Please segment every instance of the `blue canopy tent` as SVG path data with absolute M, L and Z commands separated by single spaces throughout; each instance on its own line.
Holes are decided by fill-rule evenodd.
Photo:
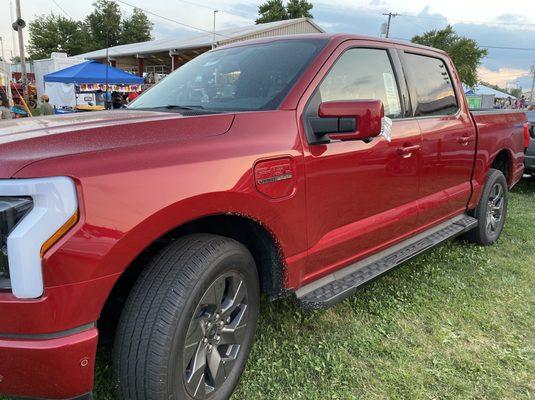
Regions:
M 104 83 L 120 85 L 137 84 L 141 84 L 144 82 L 143 78 L 125 72 L 116 68 L 94 61 L 88 61 L 44 76 L 44 82 L 53 82 L 77 84 Z M 107 78 L 106 76 L 107 69 Z
M 58 107 L 75 107 L 77 102 L 75 85 L 82 85 L 93 88 L 95 90 L 102 90 L 108 85 L 140 85 L 144 83 L 144 79 L 135 75 L 127 73 L 116 68 L 94 61 L 87 61 L 44 76 L 45 88 L 46 93 L 49 95 L 51 104 Z

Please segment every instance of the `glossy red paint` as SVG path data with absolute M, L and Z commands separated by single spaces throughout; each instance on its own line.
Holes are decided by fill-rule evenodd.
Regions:
M 94 371 L 98 333 L 96 327 L 86 331 L 65 337 L 53 339 L 26 339 L 10 340 L 0 339 L 0 393 L 21 397 L 34 397 L 52 399 L 62 399 L 73 398 L 92 391 L 94 377 Z
M 353 118 L 356 122 L 357 130 L 353 133 L 333 134 L 329 134 L 329 138 L 333 140 L 360 140 L 375 137 L 379 135 L 381 131 L 381 122 L 384 115 L 384 107 L 381 101 L 375 100 L 358 100 L 354 101 L 334 101 L 321 103 L 318 112 L 320 118 Z
M 49 250 L 42 259 L 46 294 L 37 300 L 18 300 L 7 292 L 0 292 L 0 373 L 13 384 L 0 383 L 0 393 L 65 399 L 91 390 L 93 361 L 83 372 L 71 363 L 84 353 L 93 360 L 96 346 L 96 331 L 39 342 L 45 349 L 31 341 L 3 340 L 7 336 L 57 333 L 96 322 L 115 283 L 136 257 L 154 241 L 178 227 L 202 217 L 232 214 L 256 221 L 274 238 L 283 259 L 286 288 L 292 290 L 400 241 L 454 214 L 476 206 L 490 165 L 503 150 L 510 159 L 509 185 L 519 180 L 523 169 L 523 113 L 469 114 L 455 71 L 444 53 L 398 42 L 344 35 L 300 36 L 329 40 L 323 51 L 311 62 L 278 110 L 185 117 L 179 114 L 142 111 L 121 111 L 11 121 L 0 124 L 0 178 L 28 178 L 48 176 L 70 176 L 77 182 L 80 217 L 77 225 Z M 380 136 L 370 141 L 337 141 L 321 144 L 308 144 L 304 116 L 311 95 L 340 55 L 353 46 L 429 52 L 448 61 L 461 103 L 458 114 L 449 117 L 396 119 L 393 123 L 391 142 Z M 24 371 L 24 377 L 35 384 L 25 389 L 13 370 Z

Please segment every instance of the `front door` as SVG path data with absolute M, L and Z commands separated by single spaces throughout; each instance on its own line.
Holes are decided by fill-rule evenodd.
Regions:
M 405 88 L 398 80 L 395 53 L 383 48 L 364 47 L 361 41 L 357 47 L 348 46 L 333 56 L 336 60 L 323 80 L 316 87 L 303 111 L 303 118 L 316 117 L 319 104 L 326 101 L 373 99 L 383 100 L 386 115 L 393 120 L 390 142 L 386 137 L 377 137 L 370 141 L 331 141 L 325 144 L 310 144 L 310 134 L 305 145 L 305 156 L 309 251 L 306 273 L 302 278 L 305 283 L 347 265 L 407 236 L 417 228 L 418 218 L 419 174 L 421 163 L 421 137 L 417 122 L 413 119 L 403 119 L 406 111 L 401 96 Z M 305 122 L 303 129 L 307 129 Z

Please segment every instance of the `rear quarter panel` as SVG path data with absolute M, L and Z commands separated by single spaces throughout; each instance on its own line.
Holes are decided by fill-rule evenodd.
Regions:
M 524 149 L 523 126 L 527 119 L 524 112 L 508 110 L 502 111 L 480 111 L 472 112 L 473 119 L 477 127 L 477 149 L 472 180 L 473 190 L 473 194 L 470 201 L 469 208 L 475 208 L 478 204 L 489 169 L 499 153 L 505 150 L 510 161 L 509 170 L 509 178 L 508 183 L 511 188 L 516 183 L 521 179 L 524 168 Z

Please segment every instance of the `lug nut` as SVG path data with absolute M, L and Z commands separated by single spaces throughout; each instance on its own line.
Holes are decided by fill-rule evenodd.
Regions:
M 203 343 L 208 343 L 208 338 L 205 337 L 203 340 Z
M 208 345 L 207 351 L 208 350 L 210 353 L 212 351 L 213 347 L 212 345 Z

